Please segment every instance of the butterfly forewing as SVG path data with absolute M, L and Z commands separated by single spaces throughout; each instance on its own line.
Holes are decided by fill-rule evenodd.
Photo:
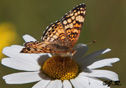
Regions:
M 61 22 L 62 24 L 68 39 L 69 39 L 70 46 L 73 48 L 79 37 L 81 29 L 82 29 L 82 27 L 84 20 L 86 9 L 86 5 L 85 4 L 81 4 L 79 5 L 72 10 L 67 13 L 67 14 L 62 17 Z

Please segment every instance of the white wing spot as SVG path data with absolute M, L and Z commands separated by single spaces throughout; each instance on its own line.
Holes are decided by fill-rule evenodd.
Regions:
M 69 24 L 70 28 L 73 28 L 73 24 L 71 24 L 73 23 Z
M 71 17 L 73 21 L 75 18 L 75 16 L 74 16 Z
M 80 14 L 80 11 L 78 11 L 78 14 Z
M 75 17 L 76 16 L 79 14 L 75 13 Z
M 71 19 L 66 20 L 69 22 L 67 23 L 71 23 Z
M 81 11 L 81 13 L 84 13 L 84 11 Z
M 64 19 L 63 24 L 67 24 L 67 21 L 65 20 Z
M 77 21 L 82 22 L 84 21 L 84 18 L 81 16 L 77 16 L 76 19 Z

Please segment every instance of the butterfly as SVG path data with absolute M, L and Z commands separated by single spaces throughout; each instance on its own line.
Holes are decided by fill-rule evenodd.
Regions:
M 52 53 L 67 54 L 71 54 L 75 52 L 73 49 L 74 46 L 78 40 L 79 36 L 80 36 L 80 32 L 82 28 L 83 23 L 85 18 L 86 9 L 86 5 L 83 3 L 81 4 L 80 4 L 75 7 L 63 16 L 60 21 L 56 21 L 56 22 L 51 24 L 46 28 L 45 32 L 43 32 L 42 40 L 41 42 L 37 41 L 26 42 L 24 45 L 25 49 L 24 47 L 21 51 L 21 53 Z

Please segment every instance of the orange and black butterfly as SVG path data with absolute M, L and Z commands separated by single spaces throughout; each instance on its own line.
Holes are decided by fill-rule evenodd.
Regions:
M 25 48 L 22 49 L 21 53 L 55 53 L 66 54 L 70 54 L 74 52 L 73 48 L 75 44 L 78 40 L 82 27 L 85 17 L 86 10 L 86 6 L 83 2 L 83 4 L 81 4 L 75 7 L 63 16 L 60 21 L 56 21 L 56 22 L 49 25 L 46 29 L 42 37 L 42 41 L 41 42 L 37 41 L 26 42 L 24 45 Z

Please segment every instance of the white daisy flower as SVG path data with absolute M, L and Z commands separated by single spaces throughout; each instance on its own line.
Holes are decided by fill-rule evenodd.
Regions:
M 112 63 L 119 61 L 119 58 L 113 58 L 103 59 L 96 57 L 102 54 L 104 54 L 112 50 L 110 49 L 103 49 L 90 54 L 86 56 L 83 55 L 87 52 L 88 48 L 85 44 L 79 44 L 78 46 L 73 49 L 77 50 L 77 51 L 73 57 L 65 57 L 55 56 L 57 55 L 52 56 L 52 55 L 48 53 L 34 54 L 23 54 L 19 52 L 22 50 L 23 46 L 15 45 L 13 45 L 9 47 L 5 47 L 3 50 L 3 54 L 4 54 L 9 57 L 2 59 L 2 64 L 8 67 L 19 70 L 24 71 L 28 71 L 26 72 L 22 72 L 10 74 L 3 77 L 3 78 L 7 84 L 22 84 L 39 81 L 39 82 L 35 84 L 32 88 L 74 88 L 72 87 L 79 88 L 109 88 L 107 85 L 103 85 L 103 81 L 102 81 L 97 78 L 103 78 L 108 79 L 114 81 L 118 81 L 118 75 L 114 72 L 106 70 L 101 70 L 97 69 L 106 66 L 112 66 Z M 24 35 L 23 37 L 26 42 L 32 41 L 36 41 L 37 40 L 28 35 Z

